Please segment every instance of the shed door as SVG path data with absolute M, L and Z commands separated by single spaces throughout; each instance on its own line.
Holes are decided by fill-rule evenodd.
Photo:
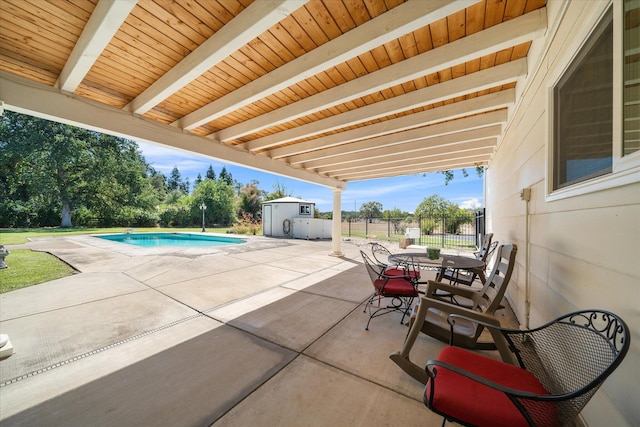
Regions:
M 264 205 L 263 208 L 263 219 L 262 217 L 263 225 L 263 235 L 266 236 L 272 236 L 272 209 L 271 211 L 272 206 L 270 205 Z

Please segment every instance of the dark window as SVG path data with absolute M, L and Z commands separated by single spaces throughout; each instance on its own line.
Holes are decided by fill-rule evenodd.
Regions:
M 613 152 L 612 132 L 613 116 L 613 31 L 612 12 L 610 9 L 580 51 L 554 89 L 554 190 L 612 172 Z

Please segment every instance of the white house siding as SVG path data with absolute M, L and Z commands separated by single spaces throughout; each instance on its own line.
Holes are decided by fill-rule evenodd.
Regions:
M 535 73 L 531 84 L 520 94 L 521 100 L 490 165 L 486 177 L 486 199 L 488 228 L 501 243 L 512 242 L 518 245 L 517 264 L 507 296 L 524 328 L 527 323 L 526 293 L 527 283 L 527 256 L 529 263 L 529 292 L 530 300 L 529 327 L 535 327 L 570 311 L 588 308 L 603 308 L 619 314 L 631 329 L 631 348 L 622 365 L 609 378 L 605 384 L 582 412 L 583 421 L 590 426 L 640 426 L 640 297 L 640 182 L 554 201 L 545 201 L 547 185 L 546 171 L 548 134 L 551 119 L 548 114 L 548 90 L 570 58 L 578 36 L 582 39 L 586 23 L 590 23 L 606 9 L 607 1 L 575 1 L 570 3 L 540 67 L 536 71 L 534 62 L 529 64 L 530 73 Z M 531 200 L 529 204 L 529 240 L 527 244 L 527 205 L 520 197 L 520 190 L 531 187 Z M 558 2 L 549 1 L 549 28 L 560 15 Z M 540 44 L 531 49 L 542 49 Z

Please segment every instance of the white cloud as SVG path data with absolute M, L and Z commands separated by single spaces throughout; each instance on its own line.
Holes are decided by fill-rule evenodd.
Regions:
M 482 206 L 478 199 L 477 198 L 474 198 L 466 200 L 459 204 L 459 207 L 463 209 L 477 209 L 481 207 Z

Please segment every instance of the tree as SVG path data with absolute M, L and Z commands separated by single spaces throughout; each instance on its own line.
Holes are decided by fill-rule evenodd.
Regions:
M 193 192 L 191 204 L 192 214 L 194 218 L 198 218 L 201 214 L 200 206 L 203 202 L 207 207 L 205 211 L 205 221 L 208 224 L 218 224 L 227 225 L 231 224 L 236 220 L 235 211 L 235 195 L 233 187 L 220 180 L 215 181 L 206 179 Z
M 202 182 L 202 178 L 200 173 L 199 172 L 194 182 L 194 188 L 196 187 Z
M 445 170 L 447 171 L 442 171 L 436 172 L 444 175 L 445 179 L 445 185 L 446 185 L 454 179 L 454 171 L 450 170 Z M 476 166 L 475 168 L 476 174 L 477 172 L 478 177 L 482 177 L 484 173 L 484 167 L 482 166 Z M 462 168 L 461 171 L 464 177 L 468 177 L 468 173 L 466 169 Z
M 141 217 L 141 212 L 148 210 L 157 216 L 153 207 L 158 204 L 163 190 L 163 183 L 161 177 L 151 178 L 154 172 L 144 160 L 136 143 L 132 141 L 30 116 L 7 111 L 0 120 L 0 180 L 2 184 L 2 198 L 0 202 L 0 226 L 38 226 L 59 224 L 63 227 L 73 226 L 72 216 L 78 217 L 81 224 L 91 220 L 116 221 L 125 210 L 130 213 L 129 217 Z
M 146 208 L 157 200 L 157 194 L 147 174 L 151 170 L 142 157 L 135 142 L 112 136 L 8 111 L 0 118 L 0 179 L 3 183 L 3 197 L 0 201 L 0 225 L 29 226 L 54 225 L 57 219 L 62 227 L 72 227 L 72 213 L 75 209 L 91 214 L 94 218 L 115 217 L 124 206 Z
M 453 233 L 457 233 L 461 225 L 473 221 L 473 211 L 461 209 L 458 205 L 446 200 L 438 195 L 433 195 L 428 198 L 424 199 L 418 206 L 415 211 L 415 215 L 423 218 L 423 232 L 430 235 L 444 217 L 448 218 L 447 224 L 444 224 L 445 229 L 441 232 Z
M 375 201 L 370 201 L 362 204 L 360 208 L 360 213 L 362 217 L 369 218 L 375 218 L 380 217 L 382 213 L 382 209 L 383 205 L 379 202 Z
M 273 185 L 273 190 L 272 192 L 265 195 L 264 200 L 264 201 L 268 201 L 283 198 L 291 195 L 291 194 L 286 188 L 284 184 L 280 184 L 277 180 Z
M 215 180 L 216 178 L 215 172 L 214 171 L 212 165 L 210 165 L 206 173 L 205 178 L 206 179 L 211 180 Z
M 167 189 L 170 191 L 176 190 L 180 190 L 181 188 L 182 182 L 181 175 L 177 166 L 174 166 L 168 179 L 167 184 Z
M 407 216 L 407 214 L 398 208 L 395 208 L 391 210 L 386 210 L 382 213 L 382 217 L 387 220 L 390 221 L 393 226 L 394 232 L 393 234 L 400 234 L 404 233 L 404 226 L 402 230 L 400 225 Z
M 231 186 L 233 186 L 233 178 L 231 174 L 226 170 L 226 167 L 223 167 L 220 173 L 218 180 L 223 182 Z
M 434 217 L 445 213 L 450 202 L 449 202 L 442 197 L 438 195 L 432 195 L 421 202 L 415 210 L 415 215 L 425 217 Z
M 266 193 L 258 188 L 259 181 L 252 180 L 252 182 L 240 188 L 239 192 L 238 215 L 239 217 L 244 218 L 243 213 L 246 213 L 253 220 L 258 219 L 261 212 L 261 206 L 262 196 Z

